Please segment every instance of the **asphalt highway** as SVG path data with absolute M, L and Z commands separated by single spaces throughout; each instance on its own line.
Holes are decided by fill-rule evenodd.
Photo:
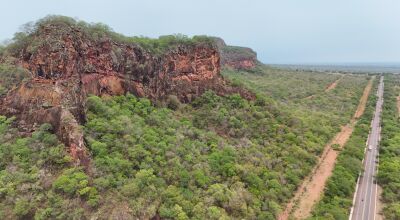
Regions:
M 366 144 L 366 151 L 364 161 L 364 169 L 358 180 L 355 195 L 353 206 L 350 215 L 350 219 L 355 220 L 375 220 L 377 213 L 376 204 L 377 206 L 377 185 L 375 179 L 377 171 L 378 161 L 378 148 L 380 139 L 381 125 L 380 126 L 381 119 L 381 115 L 383 100 L 383 89 L 384 85 L 383 80 L 383 76 L 381 76 L 379 85 L 377 93 L 378 98 L 377 100 L 375 112 L 371 124 L 371 129 L 368 140 Z

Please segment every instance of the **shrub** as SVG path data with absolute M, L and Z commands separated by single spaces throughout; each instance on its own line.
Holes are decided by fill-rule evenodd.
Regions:
M 173 95 L 169 95 L 167 98 L 167 107 L 173 110 L 178 110 L 180 108 L 181 104 L 177 96 Z
M 66 193 L 67 195 L 72 196 L 77 194 L 84 195 L 90 191 L 90 188 L 86 188 L 88 187 L 88 176 L 83 172 L 79 169 L 73 168 L 71 168 L 64 171 L 61 176 L 60 176 L 54 181 L 53 185 L 54 189 L 60 192 Z
M 236 174 L 235 165 L 235 155 L 234 151 L 230 148 L 226 148 L 221 151 L 216 151 L 209 155 L 209 163 L 212 169 L 222 175 L 227 177 L 228 176 L 232 176 Z
M 25 79 L 29 78 L 30 76 L 29 72 L 23 68 L 17 67 L 3 63 L 4 64 L 0 64 L 0 96 L 5 94 L 5 93 L 16 85 L 20 83 Z
M 341 148 L 339 144 L 334 144 L 330 147 L 332 147 L 332 149 L 339 151 Z
M 21 198 L 16 201 L 13 211 L 17 216 L 22 217 L 27 215 L 31 211 L 32 207 L 30 201 L 29 201 L 25 199 Z

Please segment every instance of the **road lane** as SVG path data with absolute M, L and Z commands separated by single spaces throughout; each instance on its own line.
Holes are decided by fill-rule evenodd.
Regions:
M 378 160 L 378 149 L 380 137 L 380 131 L 381 113 L 383 101 L 383 91 L 384 85 L 383 80 L 383 76 L 381 76 L 379 85 L 377 93 L 378 99 L 376 105 L 374 116 L 371 123 L 371 129 L 369 137 L 367 143 L 364 161 L 364 170 L 358 182 L 358 189 L 356 189 L 355 198 L 352 210 L 350 214 L 350 219 L 355 220 L 374 220 L 376 216 L 377 185 L 375 179 L 376 174 L 377 170 Z

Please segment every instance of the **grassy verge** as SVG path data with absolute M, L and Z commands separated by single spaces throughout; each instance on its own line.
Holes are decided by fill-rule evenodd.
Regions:
M 374 92 L 372 92 L 368 99 L 366 109 L 363 116 L 359 120 L 356 125 L 352 135 L 339 155 L 332 175 L 328 180 L 322 199 L 318 202 L 313 211 L 313 216 L 309 219 L 348 219 L 349 213 L 352 203 L 353 196 L 358 175 L 362 169 L 362 161 L 364 154 L 365 143 L 368 137 L 370 127 L 370 123 L 373 116 L 374 108 L 377 98 Z M 376 91 L 377 84 L 375 80 L 374 91 Z
M 400 219 L 400 131 L 399 116 L 397 106 L 397 101 L 396 99 L 400 91 L 399 82 L 400 84 L 400 77 L 395 75 L 389 75 L 385 77 L 385 81 L 384 104 L 382 114 L 382 138 L 380 152 L 380 161 L 378 175 L 378 179 L 379 185 L 383 188 L 382 199 L 385 205 L 384 208 L 383 213 L 386 219 Z

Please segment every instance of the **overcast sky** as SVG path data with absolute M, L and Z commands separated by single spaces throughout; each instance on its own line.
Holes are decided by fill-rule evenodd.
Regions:
M 152 37 L 169 34 L 180 33 L 191 36 L 201 34 L 220 36 L 229 44 L 251 47 L 257 52 L 260 60 L 266 63 L 328 63 L 367 62 L 400 62 L 400 0 L 195 0 L 81 0 L 0 0 L 0 40 L 10 39 L 22 24 L 36 20 L 50 14 L 65 15 L 91 22 L 101 22 L 107 24 L 116 31 L 130 36 L 135 35 L 142 35 Z

